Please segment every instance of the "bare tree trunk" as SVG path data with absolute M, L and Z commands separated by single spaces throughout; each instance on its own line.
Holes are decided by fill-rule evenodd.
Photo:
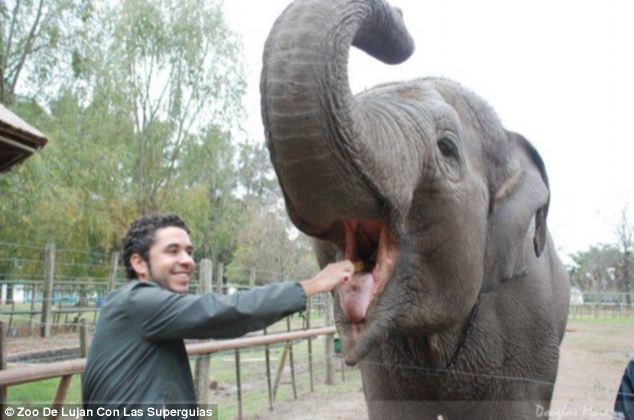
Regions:
M 41 19 L 44 0 L 40 0 L 37 13 L 36 18 L 31 28 L 23 51 L 16 69 L 13 75 L 13 79 L 10 86 L 9 90 L 9 94 L 13 97 L 17 83 L 18 79 L 27 57 L 31 52 L 31 50 L 36 33 L 37 28 Z
M 623 271 L 623 280 L 622 278 L 623 286 L 623 290 L 625 293 L 625 300 L 628 307 L 631 305 L 631 298 L 630 294 L 631 288 L 631 280 L 630 276 L 631 271 L 630 267 L 631 263 L 631 252 L 629 249 L 624 252 Z
M 3 34 L 4 30 L 2 26 L 2 22 L 0 22 L 0 104 L 5 104 L 5 96 L 4 92 L 5 90 L 4 84 L 5 70 L 5 63 L 3 47 L 4 43 Z M 0 14 L 2 11 L 0 8 Z
M 631 289 L 631 274 L 632 270 L 631 265 L 631 251 L 634 246 L 633 239 L 634 229 L 628 217 L 628 208 L 626 205 L 621 211 L 621 218 L 616 228 L 616 232 L 622 249 L 622 271 L 623 275 L 621 281 L 622 289 L 626 294 L 626 301 L 628 308 L 631 303 L 630 291 Z

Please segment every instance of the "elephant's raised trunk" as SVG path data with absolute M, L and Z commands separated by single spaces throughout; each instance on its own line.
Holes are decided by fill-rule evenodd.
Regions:
M 378 0 L 298 0 L 289 6 L 275 24 L 266 43 L 261 82 L 263 120 L 270 154 L 281 185 L 284 191 L 289 214 L 297 226 L 309 234 L 320 235 L 334 222 L 342 218 L 375 219 L 382 217 L 384 198 L 368 175 L 374 168 L 372 162 L 366 159 L 369 150 L 375 147 L 368 132 L 368 114 L 354 98 L 349 89 L 347 67 L 349 49 L 353 44 L 379 59 L 389 63 L 397 63 L 406 59 L 413 51 L 413 41 L 407 33 L 399 11 Z

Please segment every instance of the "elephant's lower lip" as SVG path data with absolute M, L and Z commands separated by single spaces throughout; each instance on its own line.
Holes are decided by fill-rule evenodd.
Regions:
M 367 323 L 363 321 L 364 322 L 350 322 L 346 323 L 340 331 L 341 336 L 343 340 L 344 349 L 346 357 L 350 355 L 352 351 L 356 349 L 360 339 L 364 334 L 367 328 Z
M 350 330 L 353 340 L 356 342 L 362 334 L 365 328 L 365 323 L 363 322 L 360 322 L 356 323 L 351 323 L 350 326 Z

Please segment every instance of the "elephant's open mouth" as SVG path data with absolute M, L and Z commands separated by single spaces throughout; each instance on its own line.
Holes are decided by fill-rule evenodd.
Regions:
M 386 226 L 381 221 L 356 221 L 344 220 L 346 238 L 344 256 L 354 262 L 362 262 L 363 267 L 361 271 L 355 273 L 352 279 L 339 287 L 338 292 L 340 305 L 343 313 L 350 325 L 353 340 L 356 340 L 363 331 L 365 326 L 366 316 L 371 305 L 383 289 L 393 270 L 397 255 L 397 247 Z

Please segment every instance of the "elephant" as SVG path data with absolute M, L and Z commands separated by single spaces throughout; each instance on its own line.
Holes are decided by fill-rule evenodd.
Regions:
M 265 44 L 260 86 L 262 115 L 267 145 L 290 219 L 299 230 L 314 238 L 319 265 L 346 258 L 363 267 L 334 292 L 336 329 L 342 338 L 346 362 L 360 369 L 369 415 L 372 419 L 396 418 L 401 419 L 532 419 L 547 416 L 557 375 L 559 352 L 567 320 L 570 284 L 546 225 L 551 193 L 544 163 L 535 147 L 521 134 L 505 129 L 490 106 L 468 89 L 446 78 L 433 77 L 383 84 L 353 96 L 348 81 L 348 54 L 352 45 L 387 64 L 400 64 L 413 53 L 415 43 L 405 27 L 402 12 L 381 0 L 295 0 L 277 19 Z

